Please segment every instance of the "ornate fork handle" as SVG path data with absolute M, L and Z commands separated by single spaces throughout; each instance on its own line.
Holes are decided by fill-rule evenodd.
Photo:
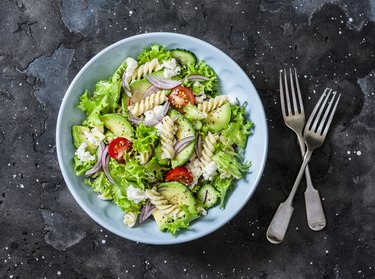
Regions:
M 321 199 L 318 191 L 314 187 L 312 183 L 311 177 L 308 164 L 305 169 L 306 185 L 306 189 L 304 193 L 307 218 L 308 224 L 310 228 L 315 231 L 322 230 L 326 225 L 326 219 L 322 205 Z M 305 147 L 305 143 L 302 134 L 297 134 L 299 144 L 302 156 L 304 156 L 306 148 Z

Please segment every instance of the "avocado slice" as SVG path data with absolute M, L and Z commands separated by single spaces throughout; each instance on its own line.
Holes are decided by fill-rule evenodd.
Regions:
M 157 189 L 162 196 L 167 199 L 170 204 L 175 205 L 187 206 L 187 207 L 192 210 L 196 207 L 196 202 L 191 192 L 186 186 L 181 183 L 174 181 L 170 182 L 160 183 Z M 161 231 L 166 231 L 166 226 L 170 220 L 170 216 L 164 214 L 162 210 L 157 210 L 153 212 L 153 216 L 158 226 Z
M 181 65 L 187 66 L 189 64 L 195 65 L 197 61 L 195 54 L 190 51 L 183 49 L 173 49 L 175 50 L 171 50 L 172 57 L 176 59 L 177 62 Z
M 130 83 L 129 87 L 132 94 L 132 98 L 131 99 L 132 103 L 135 103 L 139 102 L 145 98 L 144 93 L 151 85 L 151 84 L 146 78 L 142 78 L 142 79 L 135 80 Z M 162 70 L 152 73 L 152 75 L 157 76 L 162 76 L 163 78 L 163 70 Z
M 124 137 L 129 140 L 133 140 L 134 134 L 133 129 L 130 123 L 122 116 L 118 114 L 107 114 L 102 116 L 101 120 L 103 121 L 105 127 L 111 131 L 116 137 Z
M 208 113 L 207 119 L 205 121 L 206 126 L 208 130 L 209 131 L 213 133 L 214 133 L 223 129 L 226 128 L 229 123 L 231 119 L 231 107 L 229 103 L 226 103 L 220 107 Z
M 73 125 L 72 127 L 72 131 L 73 143 L 76 148 L 80 148 L 79 147 L 83 142 L 87 144 L 87 150 L 92 154 L 94 154 L 96 150 L 96 146 L 89 142 L 85 135 L 86 132 L 90 132 L 90 130 L 88 127 L 76 125 Z
M 173 119 L 177 118 L 176 122 L 177 126 L 176 136 L 178 141 L 190 136 L 195 136 L 195 130 L 191 122 L 183 115 L 175 110 L 171 110 L 170 115 L 171 118 Z M 195 143 L 195 141 L 193 141 L 183 149 L 171 160 L 171 164 L 172 168 L 173 168 L 184 165 L 187 162 L 194 151 Z
M 154 153 L 156 158 L 157 163 L 162 166 L 165 166 L 169 164 L 170 160 L 168 159 L 163 159 L 161 158 L 162 152 L 162 147 L 160 143 L 156 146 L 156 147 L 154 151 L 156 152 Z

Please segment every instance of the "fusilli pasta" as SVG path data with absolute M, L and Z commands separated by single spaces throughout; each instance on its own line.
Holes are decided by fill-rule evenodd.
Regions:
M 202 167 L 203 168 L 213 161 L 212 156 L 213 158 L 214 152 L 214 146 L 217 142 L 218 136 L 215 135 L 209 132 L 208 132 L 206 137 L 205 138 L 202 151 L 201 159 Z
M 136 223 L 138 217 L 138 213 L 136 213 L 131 211 L 127 213 L 124 216 L 123 223 L 127 225 L 129 226 L 127 227 L 133 228 Z
M 153 109 L 154 107 L 163 103 L 168 99 L 164 90 L 163 91 L 159 91 L 147 97 L 143 100 L 132 105 L 128 107 L 129 110 L 133 115 L 138 116 L 144 113 L 145 111 Z
M 140 164 L 142 164 L 142 165 L 147 163 L 152 155 L 152 150 L 142 153 L 141 152 L 138 156 Z
M 205 112 L 207 113 L 219 107 L 228 102 L 228 97 L 223 95 L 219 96 L 214 97 L 216 98 L 211 98 L 208 100 L 201 103 L 199 103 L 197 107 L 199 111 Z
M 177 205 L 173 205 L 158 192 L 155 187 L 150 190 L 148 188 L 146 191 L 146 195 L 149 199 L 152 204 L 159 210 L 163 211 L 165 215 L 171 215 L 177 218 L 180 218 L 184 216 L 184 211 L 180 209 Z
M 164 159 L 173 159 L 175 155 L 174 147 L 175 143 L 175 126 L 173 121 L 172 118 L 167 115 L 167 116 L 164 117 L 162 121 L 161 138 L 162 151 L 161 158 Z
M 143 77 L 147 74 L 149 74 L 155 71 L 157 71 L 161 69 L 161 65 L 159 63 L 157 58 L 155 58 L 150 61 L 137 67 L 134 71 L 132 75 L 131 77 L 130 75 L 128 82 L 139 79 Z

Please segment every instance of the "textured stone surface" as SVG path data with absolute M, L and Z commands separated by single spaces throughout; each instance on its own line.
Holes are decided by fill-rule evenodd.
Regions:
M 267 278 L 375 278 L 374 182 L 375 94 L 375 4 L 372 0 L 351 1 L 347 0 L 241 1 L 129 1 L 108 0 L 104 1 L 27 1 L 3 1 L 0 10 L 0 116 L 0 213 L 0 276 L 6 278 Z M 178 32 L 201 38 L 226 52 L 245 70 L 256 86 L 266 109 L 270 135 L 269 155 L 263 179 L 248 205 L 227 225 L 203 239 L 175 246 L 154 246 L 135 243 L 121 238 L 101 228 L 82 211 L 69 193 L 59 170 L 55 152 L 55 123 L 61 100 L 69 83 L 88 60 L 105 47 L 118 40 L 137 34 L 152 31 Z M 326 144 L 314 154 L 310 166 L 314 181 L 322 196 L 328 223 L 327 229 L 315 233 L 306 226 L 302 186 L 295 199 L 295 212 L 285 242 L 278 246 L 270 245 L 265 238 L 265 231 L 279 203 L 286 197 L 298 168 L 300 158 L 293 133 L 283 124 L 278 95 L 278 72 L 279 68 L 295 66 L 298 70 L 306 108 L 309 113 L 325 87 L 330 86 L 342 92 L 342 100 Z

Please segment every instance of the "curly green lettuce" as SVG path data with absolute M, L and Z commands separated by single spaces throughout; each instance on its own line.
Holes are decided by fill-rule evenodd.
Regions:
M 206 94 L 212 96 L 210 97 L 215 97 L 217 94 L 218 78 L 214 70 L 209 66 L 202 60 L 197 64 L 190 64 L 185 68 L 187 69 L 182 69 L 181 74 L 181 76 L 188 76 L 192 74 L 195 74 L 202 75 L 209 78 L 209 80 L 205 81 L 201 81 L 199 82 L 203 85 L 203 89 Z M 194 82 L 186 80 L 185 78 L 183 85 L 190 87 L 188 88 L 193 88 L 193 86 Z
M 133 141 L 133 147 L 138 153 L 142 154 L 147 152 L 151 152 L 152 147 L 155 146 L 156 142 L 157 141 L 159 137 L 157 133 L 157 129 L 155 127 L 151 126 L 146 126 L 142 123 L 136 127 L 134 140 Z
M 74 171 L 77 176 L 81 176 L 82 175 L 87 171 L 91 169 L 94 165 L 95 164 L 95 160 L 92 160 L 85 162 L 82 161 L 75 155 L 73 159 L 73 165 Z
M 225 199 L 229 189 L 232 186 L 233 178 L 223 178 L 217 177 L 214 181 L 213 185 L 219 193 L 220 203 L 220 208 L 224 209 L 225 207 Z
M 169 60 L 173 57 L 172 56 L 171 52 L 166 50 L 166 48 L 160 45 L 155 44 L 148 47 L 145 47 L 142 52 L 138 55 L 137 60 L 139 64 L 143 64 L 155 58 L 157 58 L 160 63 L 164 61 Z
M 231 120 L 226 129 L 221 132 L 221 138 L 225 144 L 225 146 L 231 146 L 235 144 L 241 148 L 245 147 L 248 136 L 252 134 L 253 122 L 246 120 L 246 114 L 245 107 L 243 106 L 231 105 Z
M 232 177 L 238 179 L 239 179 L 250 170 L 251 164 L 250 162 L 241 162 L 239 155 L 236 152 L 228 150 L 221 151 L 217 152 L 213 157 L 213 161 L 217 164 L 217 168 L 220 173 L 225 177 Z
M 189 225 L 193 220 L 198 218 L 200 216 L 199 215 L 195 208 L 184 206 L 180 206 L 180 207 L 184 212 L 184 217 L 175 219 L 172 215 L 167 217 L 169 218 L 162 224 L 161 225 L 160 230 L 162 231 L 166 231 L 173 235 L 174 236 L 182 229 L 189 229 Z
M 103 80 L 96 83 L 95 88 L 93 93 L 91 94 L 86 90 L 80 97 L 80 101 L 78 105 L 78 108 L 86 113 L 86 119 L 83 124 L 91 127 L 95 127 L 102 126 L 101 116 L 107 113 L 115 113 L 119 106 L 119 102 L 121 94 L 121 85 L 122 75 L 126 68 L 126 61 L 119 66 L 119 67 L 114 74 L 109 80 Z

